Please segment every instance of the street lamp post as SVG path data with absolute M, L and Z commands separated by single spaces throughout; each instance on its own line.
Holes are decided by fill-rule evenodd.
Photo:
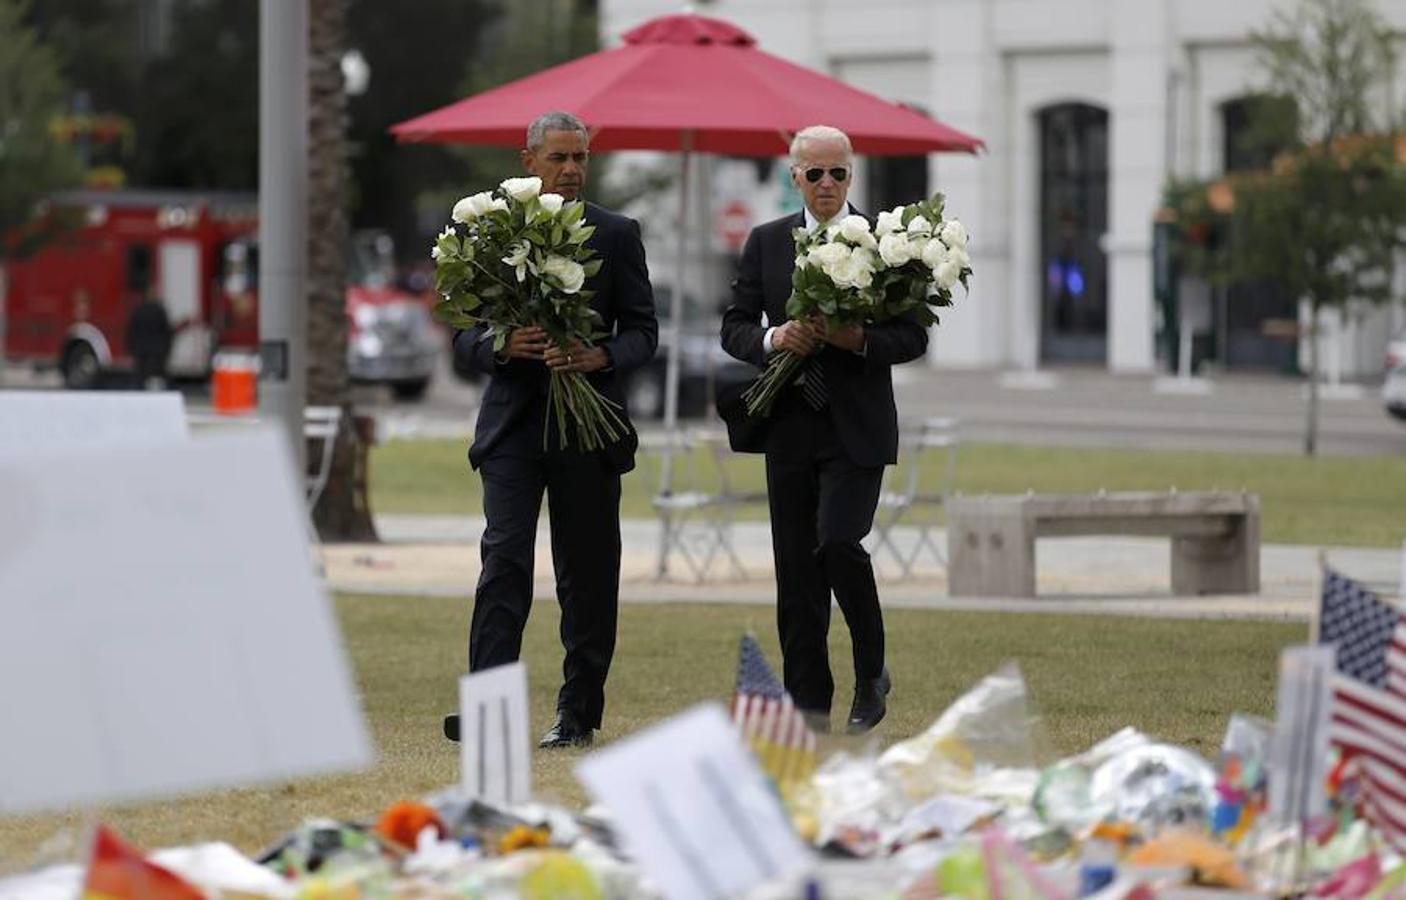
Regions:
M 306 395 L 308 108 L 308 0 L 260 0 L 259 163 L 259 325 L 261 365 L 260 408 L 262 417 L 279 425 L 287 433 L 297 473 L 305 471 L 303 420 Z

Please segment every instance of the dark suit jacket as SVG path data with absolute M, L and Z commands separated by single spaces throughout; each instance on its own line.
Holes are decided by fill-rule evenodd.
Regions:
M 602 343 L 612 361 L 611 367 L 586 376 L 602 394 L 624 408 L 623 375 L 649 362 L 655 354 L 658 333 L 653 298 L 638 222 L 587 202 L 584 220 L 597 229 L 587 243 L 603 262 L 598 272 L 586 280 L 584 288 L 595 292 L 590 304 L 602 316 L 607 337 Z M 512 441 L 516 431 L 540 428 L 540 423 L 525 421 L 529 412 L 540 415 L 548 377 L 544 362 L 514 359 L 502 364 L 494 360 L 493 344 L 482 325 L 455 333 L 454 353 L 461 367 L 490 375 L 481 403 L 469 459 L 475 469 L 496 448 Z M 614 471 L 623 473 L 633 468 L 638 439 L 627 417 L 628 435 L 601 451 Z
M 902 319 L 866 326 L 867 348 L 864 356 L 827 344 L 821 351 L 830 412 L 840 442 L 856 466 L 879 466 L 896 462 L 898 445 L 897 415 L 890 374 L 891 366 L 918 358 L 927 351 L 927 330 L 911 320 Z M 747 239 L 732 288 L 732 304 L 723 315 L 720 341 L 728 354 L 762 368 L 765 364 L 762 342 L 766 328 L 761 322 L 764 312 L 770 327 L 786 322 L 785 305 L 790 296 L 795 257 L 792 230 L 805 224 L 803 211 L 755 227 Z M 761 439 L 765 453 L 806 450 L 786 426 L 784 410 L 773 411 L 776 420 Z

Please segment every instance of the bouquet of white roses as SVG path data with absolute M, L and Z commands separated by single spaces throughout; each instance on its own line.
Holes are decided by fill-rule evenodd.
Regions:
M 503 350 L 512 329 L 537 325 L 564 351 L 574 339 L 588 345 L 604 336 L 601 316 L 590 307 L 591 291 L 582 290 L 585 279 L 599 270 L 601 263 L 585 244 L 595 228 L 584 223 L 584 202 L 566 202 L 560 194 L 541 193 L 541 178 L 507 178 L 498 188 L 463 198 L 453 208 L 451 224 L 439 235 L 430 254 L 436 263 L 435 287 L 440 297 L 433 311 L 439 320 L 457 329 L 486 325 L 496 353 Z M 566 448 L 570 423 L 579 449 L 591 452 L 619 439 L 627 431 L 619 406 L 599 393 L 581 371 L 553 372 L 550 376 L 544 446 L 554 420 L 560 447 Z
M 926 327 L 939 321 L 935 309 L 952 305 L 952 290 L 959 282 L 966 289 L 971 271 L 966 228 L 956 219 L 944 219 L 945 198 L 937 192 L 930 199 L 879 213 L 873 229 L 863 216 L 849 215 L 817 234 L 796 228 L 794 235 L 797 255 L 786 312 L 789 318 L 822 320 L 828 331 L 856 324 L 875 324 L 906 315 Z M 768 415 L 780 391 L 793 381 L 804 365 L 804 358 L 786 350 L 771 355 L 764 373 L 743 395 L 749 415 Z

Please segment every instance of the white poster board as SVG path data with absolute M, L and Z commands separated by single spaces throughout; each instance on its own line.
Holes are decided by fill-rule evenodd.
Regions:
M 1285 826 L 1302 823 L 1325 812 L 1326 802 L 1323 774 L 1327 771 L 1332 694 L 1332 681 L 1336 659 L 1336 646 L 1316 644 L 1287 647 L 1281 652 L 1275 714 L 1275 726 L 1270 748 L 1269 810 L 1272 821 Z
M 310 572 L 300 496 L 281 439 L 260 428 L 177 444 L 113 448 L 0 459 L 0 700 L 0 814 L 130 800 L 364 767 L 373 758 L 330 604 Z
M 584 759 L 577 767 L 577 775 L 596 800 L 608 807 L 628 849 L 671 900 L 705 900 L 736 895 L 769 882 L 793 877 L 813 863 L 810 853 L 794 832 L 777 798 L 720 706 L 707 703 L 628 737 Z
M 460 679 L 460 711 L 461 783 L 466 796 L 503 806 L 527 803 L 531 798 L 532 751 L 529 745 L 526 667 L 521 661 L 471 674 Z
M 181 394 L 174 392 L 114 392 L 28 391 L 0 390 L 0 458 L 24 454 L 41 454 L 64 448 L 99 448 L 187 441 L 188 433 Z

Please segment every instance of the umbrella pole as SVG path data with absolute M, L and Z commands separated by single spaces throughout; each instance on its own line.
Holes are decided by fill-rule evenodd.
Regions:
M 679 237 L 674 286 L 670 300 L 670 319 L 668 330 L 665 388 L 664 425 L 666 447 L 661 466 L 660 494 L 666 496 L 672 493 L 673 453 L 682 447 L 682 442 L 675 442 L 678 414 L 678 389 L 681 360 L 681 341 L 688 226 L 689 175 L 692 134 L 686 131 L 683 135 L 679 187 Z M 658 578 L 667 576 L 668 536 L 666 529 L 661 531 L 658 570 Z

